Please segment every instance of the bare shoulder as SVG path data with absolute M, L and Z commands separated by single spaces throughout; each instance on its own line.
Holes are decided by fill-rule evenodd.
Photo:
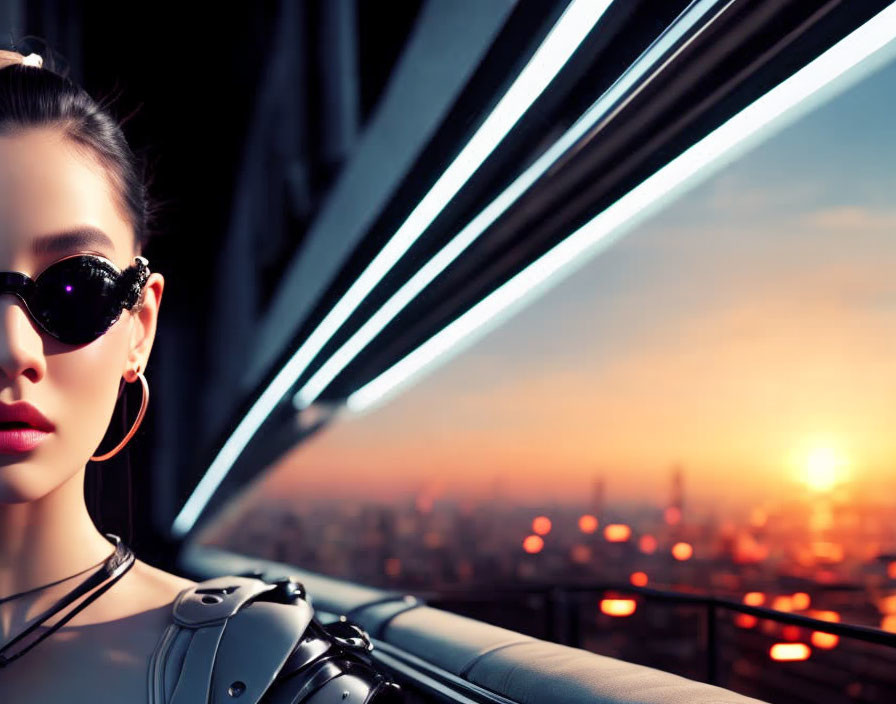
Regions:
M 147 601 L 147 607 L 158 606 L 171 603 L 184 590 L 193 587 L 198 583 L 154 567 L 138 559 L 130 571 L 134 573 L 134 582 L 140 590 L 142 595 Z
M 43 702 L 70 701 L 73 682 L 79 691 L 78 701 L 103 702 L 146 702 L 146 683 L 148 663 L 171 621 L 172 604 L 179 594 L 197 583 L 152 566 L 136 559 L 131 567 L 110 590 L 78 612 L 64 625 L 36 646 L 37 657 L 23 657 L 4 669 L 0 697 L 1 702 Z M 97 673 L 95 677 L 85 677 L 85 673 Z

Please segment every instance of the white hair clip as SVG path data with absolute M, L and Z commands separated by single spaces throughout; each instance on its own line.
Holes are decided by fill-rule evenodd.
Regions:
M 36 53 L 32 53 L 22 59 L 21 63 L 24 65 L 40 68 L 42 68 L 43 61 L 42 56 Z

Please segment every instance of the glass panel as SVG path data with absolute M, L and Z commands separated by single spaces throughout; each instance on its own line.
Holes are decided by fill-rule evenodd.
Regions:
M 896 130 L 893 117 L 896 69 L 892 63 L 771 138 L 626 236 L 499 328 L 377 410 L 341 420 L 286 455 L 200 537 L 200 542 L 295 564 L 299 567 L 364 583 L 417 591 L 438 603 L 526 632 L 645 662 L 700 678 L 706 662 L 707 608 L 644 601 L 624 586 L 707 593 L 746 604 L 896 631 L 896 249 Z M 880 666 L 856 679 L 841 639 L 819 638 L 811 630 L 723 611 L 717 614 L 719 681 L 773 701 L 802 701 L 794 690 L 814 679 L 835 702 L 892 690 L 896 683 L 890 650 L 851 641 L 848 653 L 882 650 Z M 809 660 L 788 670 L 788 649 L 771 650 L 778 643 L 804 643 Z M 593 589 L 559 601 L 543 587 L 573 582 Z M 682 637 L 699 652 L 682 665 Z

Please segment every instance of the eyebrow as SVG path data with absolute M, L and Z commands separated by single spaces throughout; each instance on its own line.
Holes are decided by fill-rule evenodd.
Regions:
M 107 251 L 110 255 L 115 249 L 113 240 L 100 229 L 90 226 L 83 226 L 38 238 L 33 242 L 32 251 L 37 256 L 52 254 L 59 254 L 71 251 L 92 248 Z

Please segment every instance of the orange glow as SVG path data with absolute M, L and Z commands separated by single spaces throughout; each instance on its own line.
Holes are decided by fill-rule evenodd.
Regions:
M 677 542 L 672 548 L 672 554 L 675 559 L 681 561 L 685 561 L 691 558 L 693 554 L 693 548 L 689 543 L 683 542 Z
M 885 616 L 882 620 L 880 628 L 883 630 L 891 632 L 896 632 L 896 615 L 890 614 Z
M 798 641 L 800 638 L 800 627 L 793 625 L 785 625 L 782 629 L 782 634 L 785 639 L 789 641 Z
M 570 557 L 573 562 L 580 564 L 584 564 L 590 561 L 592 556 L 591 549 L 587 545 L 577 544 L 571 548 Z
M 646 554 L 653 554 L 657 548 L 657 541 L 655 537 L 645 533 L 639 540 L 639 547 L 640 551 Z
M 837 575 L 834 571 L 825 569 L 818 569 L 814 576 L 816 582 L 820 584 L 834 584 L 837 580 Z
M 751 525 L 758 528 L 764 527 L 767 523 L 768 517 L 765 511 L 760 508 L 754 508 L 751 512 L 749 521 Z
M 679 524 L 681 520 L 681 510 L 675 506 L 668 506 L 664 512 L 664 521 L 670 526 Z
M 791 599 L 793 608 L 796 610 L 804 610 L 809 608 L 811 601 L 810 595 L 804 592 L 793 593 Z
M 810 550 L 804 547 L 797 547 L 795 557 L 797 563 L 803 567 L 812 567 L 815 563 L 815 559 Z
M 770 650 L 770 658 L 777 661 L 798 661 L 807 660 L 811 654 L 811 650 L 808 645 L 801 643 L 775 643 Z
M 629 526 L 625 524 L 608 524 L 604 530 L 604 535 L 607 541 L 612 542 L 624 542 L 630 539 L 631 534 L 631 530 Z
M 630 579 L 631 583 L 635 586 L 642 587 L 648 585 L 648 577 L 646 573 L 641 571 L 631 573 Z
M 533 519 L 532 526 L 533 532 L 539 535 L 545 535 L 550 532 L 552 525 L 551 520 L 545 516 L 538 516 Z
M 744 564 L 761 562 L 767 558 L 769 554 L 769 550 L 768 546 L 761 543 L 752 536 L 747 533 L 738 533 L 734 543 L 734 560 L 738 563 Z
M 780 611 L 789 612 L 793 610 L 793 597 L 781 595 L 774 598 L 771 605 L 772 609 Z
M 584 533 L 591 534 L 597 530 L 598 526 L 598 520 L 594 515 L 588 514 L 580 516 L 578 523 L 579 530 Z
M 756 606 L 762 606 L 765 602 L 765 597 L 764 593 L 760 592 L 749 592 L 744 595 L 743 599 L 743 603 L 747 605 Z
M 542 550 L 544 543 L 543 539 L 537 535 L 528 535 L 523 542 L 523 549 L 528 553 L 532 554 L 540 552 Z
M 607 615 L 619 617 L 629 616 L 635 612 L 636 608 L 636 603 L 634 599 L 602 599 L 600 603 L 600 608 L 601 612 Z
M 741 628 L 753 628 L 757 624 L 758 620 L 755 616 L 749 614 L 739 613 L 735 616 L 734 623 Z
M 808 616 L 821 620 L 832 622 L 838 622 L 841 620 L 838 612 L 829 610 L 813 610 L 808 613 Z
M 837 646 L 839 639 L 838 635 L 815 631 L 811 634 L 811 643 L 816 647 L 823 649 L 831 649 Z
M 813 542 L 811 547 L 813 555 L 819 560 L 835 563 L 842 562 L 844 558 L 844 551 L 843 546 L 837 543 L 824 541 Z
M 891 561 L 888 565 L 887 574 L 890 579 L 896 579 L 896 561 Z
M 809 522 L 809 528 L 814 533 L 822 532 L 828 530 L 834 526 L 834 517 L 830 507 L 823 505 L 813 507 Z
M 401 574 L 401 559 L 392 557 L 394 558 L 387 558 L 385 561 L 384 568 L 387 575 L 392 577 L 397 576 Z

